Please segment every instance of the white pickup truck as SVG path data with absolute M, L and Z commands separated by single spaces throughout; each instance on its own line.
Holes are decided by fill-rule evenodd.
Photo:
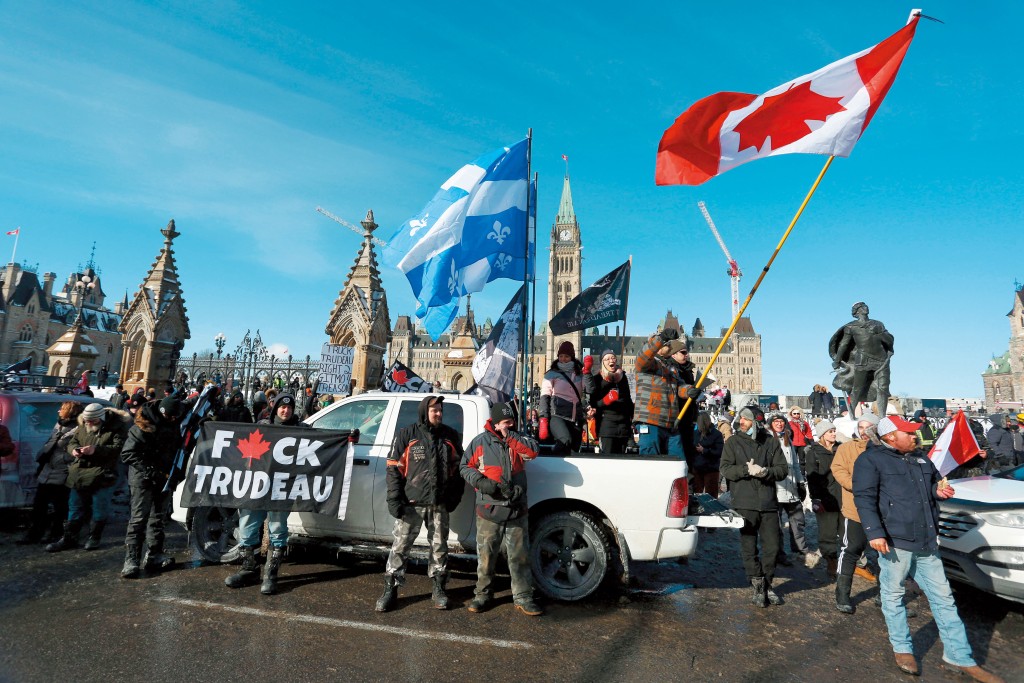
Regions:
M 549 597 L 572 602 L 589 596 L 618 565 L 627 579 L 630 560 L 663 560 L 689 556 L 695 552 L 699 526 L 733 526 L 737 524 L 718 516 L 688 517 L 687 463 L 675 457 L 606 456 L 590 454 L 558 456 L 543 454 L 527 464 L 531 530 L 531 560 L 536 586 Z M 305 420 L 314 428 L 360 430 L 345 520 L 309 513 L 291 513 L 288 525 L 292 543 L 314 543 L 363 554 L 383 554 L 391 547 L 393 521 L 386 502 L 386 460 L 396 431 L 416 421 L 422 394 L 370 392 L 340 400 Z M 181 508 L 181 486 L 175 491 L 173 518 L 190 529 L 192 546 L 209 562 L 231 562 L 237 558 L 237 513 L 223 508 Z M 481 430 L 490 411 L 487 401 L 481 397 L 453 394 L 445 396 L 444 422 L 463 434 L 464 448 Z M 467 486 L 462 502 L 451 515 L 450 551 L 457 554 L 475 552 L 474 491 Z M 416 545 L 427 547 L 426 531 L 422 531 Z

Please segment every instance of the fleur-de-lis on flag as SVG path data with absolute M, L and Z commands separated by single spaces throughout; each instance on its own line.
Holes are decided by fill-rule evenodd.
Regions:
M 454 261 L 452 261 L 451 266 L 451 274 L 448 283 L 449 293 L 454 295 L 458 284 L 458 277 Z
M 512 257 L 508 254 L 500 253 L 497 257 L 493 265 L 500 271 L 504 271 L 512 261 Z
M 508 237 L 511 232 L 511 228 L 507 226 L 502 226 L 500 221 L 496 220 L 493 225 L 492 230 L 487 236 L 488 239 L 494 239 L 498 245 L 503 245 L 504 240 Z

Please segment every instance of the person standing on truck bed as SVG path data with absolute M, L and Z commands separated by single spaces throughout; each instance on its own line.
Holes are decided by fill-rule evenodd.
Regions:
M 691 444 L 684 446 L 677 418 L 680 407 L 679 399 L 697 398 L 701 393 L 693 384 L 693 366 L 689 363 L 686 342 L 679 339 L 678 330 L 669 328 L 651 336 L 636 359 L 636 397 L 634 418 L 639 436 L 639 455 L 672 455 L 683 457 L 695 447 Z M 692 442 L 697 411 L 695 406 L 690 406 L 681 428 L 687 439 Z M 684 375 L 684 365 L 689 365 L 689 383 Z
M 630 422 L 632 418 L 634 407 L 628 380 L 620 366 L 613 350 L 605 349 L 600 356 L 601 364 L 597 372 L 586 372 L 587 360 L 593 361 L 589 355 L 584 363 L 584 385 L 589 398 L 589 405 L 595 412 L 599 440 L 602 454 L 625 454 L 627 445 L 632 443 L 632 430 Z
M 776 482 L 786 479 L 789 469 L 777 439 L 758 428 L 756 407 L 747 406 L 740 411 L 737 430 L 725 444 L 721 464 L 722 475 L 730 482 L 733 506 L 745 522 L 741 530 L 741 556 L 745 570 L 753 588 L 752 602 L 759 607 L 782 604 L 782 599 L 771 589 L 780 544 L 779 521 Z M 757 549 L 759 540 L 761 544 L 760 556 Z
M 533 599 L 533 587 L 529 556 L 529 529 L 526 475 L 524 461 L 536 458 L 539 444 L 533 439 L 514 431 L 515 413 L 508 403 L 500 403 L 493 406 L 482 432 L 472 440 L 461 462 L 461 475 L 476 491 L 478 578 L 474 597 L 467 610 L 477 614 L 487 610 L 493 598 L 492 586 L 496 563 L 503 544 L 506 552 L 515 608 L 529 616 L 538 616 L 544 613 Z
M 565 340 L 559 347 L 556 359 L 542 380 L 539 408 L 539 436 L 542 441 L 552 437 L 555 443 L 555 452 L 560 453 L 578 452 L 582 441 L 582 432 L 586 417 L 587 409 L 582 398 L 584 389 L 583 374 L 590 371 L 590 367 L 585 367 L 576 359 L 575 348 L 571 342 Z M 588 356 L 589 364 L 593 363 L 592 357 Z
M 418 422 L 401 429 L 395 437 L 387 463 L 387 496 L 389 512 L 396 518 L 393 529 L 394 541 L 387 560 L 384 578 L 384 592 L 375 605 L 376 612 L 387 612 L 395 607 L 399 585 L 404 585 L 408 553 L 425 523 L 431 548 L 427 574 L 433 583 L 432 601 L 435 609 L 448 610 L 449 600 L 447 595 L 449 515 L 458 506 L 465 489 L 465 483 L 459 475 L 459 465 L 463 457 L 462 436 L 455 429 L 443 423 L 443 395 L 429 395 L 420 402 Z

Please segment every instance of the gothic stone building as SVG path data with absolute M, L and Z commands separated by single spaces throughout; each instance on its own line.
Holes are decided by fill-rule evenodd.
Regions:
M 467 300 L 467 314 L 456 319 L 449 334 L 442 335 L 436 343 L 408 316 L 398 316 L 389 347 L 388 359 L 400 361 L 426 380 L 440 383 L 443 389 L 463 391 L 472 386 L 471 359 L 490 331 L 490 318 L 482 325 L 476 325 L 474 312 Z M 551 228 L 548 289 L 548 314 L 559 310 L 582 291 L 582 241 L 580 227 L 574 209 L 568 175 L 564 181 L 558 213 Z M 618 326 L 601 328 L 555 336 L 541 333 L 535 335 L 529 358 L 535 383 L 538 383 L 556 355 L 558 346 L 566 339 L 572 341 L 580 357 L 587 353 L 596 355 L 606 348 L 619 354 L 626 373 L 635 372 L 635 358 L 647 340 L 647 335 L 620 337 Z M 742 318 L 715 365 L 713 373 L 720 383 L 739 393 L 762 393 L 761 339 L 748 318 Z M 689 340 L 692 360 L 701 368 L 709 361 L 727 329 L 722 329 L 719 337 L 707 337 L 702 322 L 697 318 L 689 333 L 680 325 L 678 317 L 669 310 L 658 328 L 672 327 Z
M 56 274 L 51 272 L 44 273 L 41 282 L 36 272 L 11 262 L 0 273 L 0 366 L 6 366 L 31 357 L 32 372 L 45 374 L 50 363 L 47 349 L 67 332 L 74 322 L 82 305 L 82 329 L 90 338 L 97 354 L 88 367 L 76 368 L 61 368 L 60 376 L 68 376 L 68 371 L 78 377 L 84 369 L 96 371 L 105 365 L 114 373 L 119 368 L 122 354 L 121 337 L 118 330 L 126 305 L 124 301 L 117 303 L 112 311 L 105 307 L 106 294 L 103 290 L 101 280 L 91 261 L 83 271 L 70 274 L 59 290 L 55 292 Z M 74 285 L 87 275 L 95 286 L 86 290 L 76 289 Z
M 1024 400 L 1024 292 L 1019 286 L 1014 293 L 1012 310 L 1006 315 L 1009 319 L 1011 333 L 1007 352 L 991 360 L 988 367 L 982 374 L 985 396 L 984 405 L 990 412 L 1006 406 L 996 405 L 1003 402 L 1019 404 Z

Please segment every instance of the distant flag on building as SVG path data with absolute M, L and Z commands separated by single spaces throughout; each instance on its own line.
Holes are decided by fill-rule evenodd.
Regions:
M 957 467 L 964 464 L 978 454 L 981 450 L 962 410 L 957 412 L 947 425 L 933 446 L 929 454 L 933 464 L 943 477 Z
M 627 311 L 631 265 L 631 261 L 627 261 L 600 279 L 571 300 L 549 320 L 549 327 L 554 335 L 559 335 L 578 330 L 582 330 L 613 321 L 625 319 Z
M 561 156 L 564 161 L 568 161 L 568 158 L 566 154 L 562 154 Z
M 472 372 L 476 385 L 468 393 L 484 394 L 493 404 L 511 400 L 515 392 L 516 361 L 520 346 L 526 308 L 526 296 L 527 288 L 524 284 L 508 304 L 483 345 L 476 354 L 472 367 Z
M 419 303 L 416 313 L 433 340 L 437 340 L 457 316 L 461 296 L 482 290 L 486 283 L 501 278 L 523 281 L 527 267 L 527 207 L 529 138 L 490 153 L 464 166 L 446 181 L 419 214 L 405 222 L 387 241 L 382 261 L 404 272 Z
M 761 95 L 733 92 L 720 92 L 698 101 L 683 113 L 665 132 L 659 145 L 656 167 L 656 185 L 698 185 L 715 176 L 752 160 L 781 154 L 808 153 L 847 157 L 866 128 L 892 85 L 914 35 L 921 13 L 915 9 L 906 26 L 879 44 L 833 63 L 813 73 L 796 78 Z
M 380 389 L 387 392 L 402 393 L 431 393 L 434 388 L 432 384 L 419 376 L 401 362 L 396 360 L 382 378 Z
M 6 231 L 6 235 L 19 235 L 20 233 L 20 227 L 10 231 Z

